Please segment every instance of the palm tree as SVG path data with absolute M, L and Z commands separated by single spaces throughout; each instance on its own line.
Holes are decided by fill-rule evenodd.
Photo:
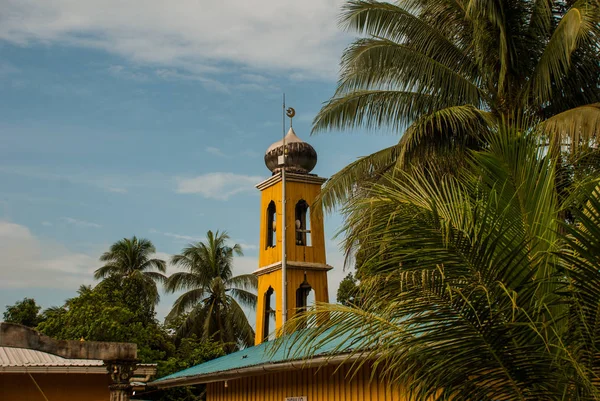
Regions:
M 213 339 L 223 343 L 227 352 L 231 352 L 240 346 L 251 346 L 254 340 L 254 332 L 247 319 L 242 306 L 255 308 L 257 295 L 249 291 L 257 289 L 257 278 L 251 274 L 233 276 L 233 255 L 243 255 L 240 245 L 236 244 L 231 247 L 226 244 L 230 238 L 226 233 L 208 231 L 206 241 L 190 245 L 182 250 L 181 254 L 173 256 L 171 263 L 186 271 L 171 274 L 166 283 L 166 290 L 171 292 L 186 290 L 175 302 L 166 320 L 173 320 L 189 312 L 177 332 L 179 338 L 195 334 L 204 339 Z
M 334 129 L 342 130 L 356 128 L 378 129 L 386 127 L 403 135 L 398 144 L 357 160 L 333 176 L 325 186 L 322 197 L 325 207 L 330 208 L 347 199 L 364 183 L 374 181 L 395 167 L 406 169 L 425 160 L 435 159 L 444 171 L 453 171 L 468 149 L 480 149 L 486 146 L 485 133 L 497 131 L 499 124 L 518 124 L 541 130 L 554 145 L 567 145 L 574 151 L 581 145 L 597 144 L 597 134 L 600 130 L 600 4 L 598 0 L 523 0 L 519 1 L 437 0 L 402 0 L 392 3 L 369 0 L 351 0 L 344 5 L 340 26 L 363 37 L 348 46 L 342 57 L 340 78 L 335 93 L 319 112 L 313 123 L 313 133 Z
M 432 182 L 426 168 L 415 168 L 409 173 L 399 170 L 387 174 L 385 185 L 376 184 L 348 203 L 346 211 L 346 250 L 360 252 L 362 307 L 322 304 L 307 313 L 329 317 L 318 328 L 298 333 L 302 350 L 320 349 L 319 345 L 346 336 L 361 338 L 361 348 L 353 351 L 361 356 L 354 367 L 371 360 L 394 382 L 404 384 L 413 397 L 420 400 L 600 400 L 600 246 L 600 173 L 595 171 L 571 185 L 568 198 L 560 198 L 556 177 L 558 160 L 539 150 L 539 138 L 529 133 L 516 133 L 509 127 L 486 137 L 487 149 L 471 153 L 468 163 L 456 173 Z M 574 224 L 556 218 L 565 207 L 576 211 Z
M 95 279 L 107 279 L 116 280 L 124 284 L 135 281 L 140 284 L 146 298 L 154 305 L 158 304 L 160 298 L 156 283 L 165 283 L 166 261 L 151 257 L 156 253 L 156 249 L 150 240 L 134 236 L 131 238 L 125 238 L 113 244 L 109 250 L 100 257 L 100 261 L 105 262 L 105 265 L 101 267 L 94 272 Z M 80 287 L 80 291 L 85 290 Z

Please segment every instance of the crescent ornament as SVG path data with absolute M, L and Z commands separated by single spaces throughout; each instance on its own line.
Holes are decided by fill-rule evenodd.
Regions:
M 287 107 L 286 114 L 289 118 L 293 118 L 294 117 L 296 113 L 295 114 L 295 109 L 291 107 L 289 107 L 288 109 Z

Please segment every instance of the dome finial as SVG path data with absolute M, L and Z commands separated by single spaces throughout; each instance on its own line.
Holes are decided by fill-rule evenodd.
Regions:
M 298 174 L 308 174 L 315 166 L 317 162 L 317 156 L 316 152 L 312 146 L 298 138 L 292 126 L 292 120 L 296 113 L 294 108 L 290 107 L 286 109 L 286 114 L 290 119 L 290 127 L 287 133 L 283 139 L 272 144 L 267 150 L 265 154 L 265 163 L 269 169 L 274 174 L 278 174 L 283 167 L 286 172 L 290 172 Z M 279 157 L 285 154 L 286 158 L 285 165 L 282 166 L 279 161 Z
M 286 114 L 290 119 L 290 129 L 292 126 L 292 120 L 295 115 L 295 109 L 291 107 L 290 107 L 286 109 Z

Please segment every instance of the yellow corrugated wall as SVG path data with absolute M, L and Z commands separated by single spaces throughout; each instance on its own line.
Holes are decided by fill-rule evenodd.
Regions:
M 228 381 L 226 388 L 224 382 L 209 383 L 207 390 L 207 401 L 285 401 L 286 397 L 293 397 L 306 396 L 308 401 L 331 401 L 335 400 L 346 401 L 403 401 L 408 400 L 399 388 L 393 387 L 382 381 L 376 379 L 370 380 L 371 370 L 366 364 L 351 378 L 349 365 L 342 365 L 338 370 L 336 366 L 328 366 L 319 368 L 301 369 L 291 371 L 274 373 L 259 376 L 247 377 Z

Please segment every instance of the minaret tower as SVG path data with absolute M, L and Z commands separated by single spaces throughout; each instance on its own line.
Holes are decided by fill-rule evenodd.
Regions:
M 270 178 L 258 184 L 257 188 L 261 191 L 261 213 L 259 257 L 259 269 L 254 273 L 258 278 L 258 294 L 255 344 L 260 344 L 281 327 L 285 318 L 289 318 L 306 308 L 309 295 L 312 291 L 316 302 L 328 302 L 327 271 L 333 268 L 326 264 L 325 239 L 322 208 L 315 201 L 326 179 L 310 173 L 317 163 L 317 155 L 313 147 L 296 136 L 291 123 L 294 113 L 293 109 L 287 109 L 290 120 L 290 128 L 284 139 L 274 143 L 267 149 L 265 156 L 265 164 L 273 174 Z M 287 316 L 283 312 L 283 295 L 285 291 Z M 275 328 L 268 323 L 275 314 Z M 283 207 L 285 207 L 285 221 L 283 221 Z M 285 241 L 281 240 L 285 231 Z

